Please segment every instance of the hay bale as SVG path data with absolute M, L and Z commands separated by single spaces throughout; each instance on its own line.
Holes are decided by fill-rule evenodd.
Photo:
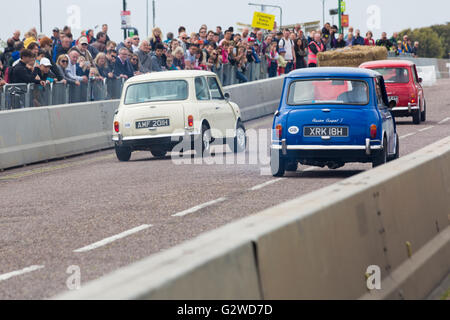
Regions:
M 351 47 L 348 47 L 331 51 L 322 52 L 318 54 L 318 62 L 320 67 L 330 66 L 353 67 L 359 67 L 362 63 L 370 61 L 379 60 L 383 60 L 387 59 L 388 53 L 386 47 L 370 46 L 355 46 Z

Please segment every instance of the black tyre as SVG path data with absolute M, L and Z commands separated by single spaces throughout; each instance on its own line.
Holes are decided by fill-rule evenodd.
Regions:
M 151 149 L 151 151 L 150 151 L 152 155 L 156 158 L 164 158 L 166 156 L 167 152 L 167 150 L 159 148 L 153 148 L 155 149 Z
M 130 160 L 132 152 L 132 149 L 128 147 L 125 147 L 115 146 L 115 149 L 116 155 L 119 161 L 124 162 L 126 162 Z
M 387 139 L 385 138 L 384 140 L 383 147 L 382 151 L 380 153 L 373 162 L 373 168 L 375 168 L 384 164 L 386 164 L 388 158 L 387 143 Z
M 424 108 L 422 112 L 421 113 L 421 121 L 424 122 L 426 121 L 426 102 L 424 99 Z
M 279 150 L 271 150 L 271 171 L 273 176 L 276 177 L 283 177 L 285 173 L 285 160 L 280 156 L 281 151 Z
M 246 130 L 242 122 L 239 121 L 237 125 L 236 132 L 236 137 L 231 141 L 233 141 L 232 145 L 230 142 L 229 146 L 231 150 L 235 153 L 241 153 L 246 151 L 247 145 L 247 141 Z
M 298 168 L 298 162 L 296 161 L 288 161 L 290 162 L 286 162 L 285 167 L 285 171 L 288 172 L 296 172 Z
M 210 154 L 211 142 L 212 141 L 211 132 L 210 128 L 205 124 L 203 124 L 202 127 L 202 131 L 200 141 L 196 143 L 195 148 L 197 158 L 198 157 L 206 157 Z
M 421 120 L 421 115 L 420 110 L 418 110 L 413 113 L 413 124 L 417 125 L 420 124 Z

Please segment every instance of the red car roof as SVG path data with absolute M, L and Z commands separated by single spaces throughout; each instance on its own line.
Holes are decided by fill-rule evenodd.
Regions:
M 410 67 L 414 65 L 414 63 L 410 61 L 406 60 L 376 60 L 378 61 L 373 61 L 364 63 L 359 67 L 362 68 L 383 68 L 402 67 Z

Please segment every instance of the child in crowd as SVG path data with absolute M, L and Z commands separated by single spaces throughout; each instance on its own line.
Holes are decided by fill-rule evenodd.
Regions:
M 287 66 L 287 62 L 285 59 L 286 51 L 284 48 L 280 48 L 279 50 L 278 61 L 278 75 L 282 75 L 285 74 L 285 67 Z

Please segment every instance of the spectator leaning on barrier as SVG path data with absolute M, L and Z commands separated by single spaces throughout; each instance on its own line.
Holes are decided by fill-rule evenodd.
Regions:
M 134 70 L 129 59 L 130 51 L 126 48 L 121 48 L 119 51 L 118 57 L 116 60 L 114 68 L 114 77 L 128 79 L 134 76 Z
M 183 70 L 185 69 L 184 56 L 183 48 L 179 47 L 172 52 L 173 56 L 173 63 L 175 67 L 177 67 L 178 70 Z
M 185 60 L 184 58 L 185 66 L 186 70 L 191 70 L 194 68 L 195 64 L 195 54 L 197 53 L 198 47 L 194 45 L 190 45 L 185 55 Z
M 36 79 L 36 76 L 33 76 L 33 67 L 29 67 L 32 63 L 34 66 L 35 56 L 29 49 L 22 50 L 20 55 L 20 59 L 16 65 L 10 70 L 10 83 L 14 84 L 23 83 L 27 84 L 30 83 L 40 84 L 42 82 L 38 79 Z
M 295 40 L 295 44 L 294 48 L 296 56 L 296 69 L 304 68 L 306 67 L 305 58 L 307 54 L 305 48 L 303 41 L 300 37 Z
M 406 35 L 404 35 L 402 45 L 402 52 L 405 53 L 410 53 L 412 52 L 412 48 L 411 47 L 408 43 L 408 36 Z
M 340 33 L 338 36 L 338 38 L 336 43 L 336 47 L 337 49 L 342 48 L 344 48 L 346 46 L 346 42 L 344 38 L 344 34 Z
M 365 39 L 360 35 L 360 31 L 361 30 L 357 29 L 356 28 L 353 42 L 353 45 L 365 45 Z
M 277 76 L 278 62 L 278 57 L 277 44 L 276 42 L 272 42 L 269 53 L 269 64 L 268 68 L 269 78 L 272 78 Z
M 146 73 L 150 73 L 152 70 L 152 61 L 150 51 L 150 46 L 147 40 L 143 40 L 140 44 L 140 46 L 136 53 L 139 59 L 141 66 L 141 72 Z
M 418 56 L 419 46 L 419 42 L 417 41 L 414 42 L 414 47 L 412 49 L 412 53 L 415 58 L 419 57 Z
M 392 37 L 389 39 L 392 45 L 392 46 L 396 47 L 397 43 L 399 39 L 398 37 L 398 33 L 396 32 L 394 32 Z
M 96 68 L 99 74 L 102 78 L 113 78 L 114 74 L 113 76 L 112 70 L 110 67 L 105 53 L 101 52 L 97 56 L 94 61 L 95 68 Z
M 164 60 L 163 56 L 165 47 L 162 43 L 157 43 L 159 44 L 156 44 L 154 55 L 152 55 L 151 60 L 152 68 L 152 72 L 160 72 L 165 70 L 164 61 Z
M 353 33 L 349 32 L 347 35 L 347 38 L 345 42 L 347 44 L 345 45 L 349 47 L 353 46 L 354 40 Z
M 142 73 L 142 67 L 140 63 L 139 58 L 137 54 L 132 54 L 130 60 L 132 66 L 134 71 L 134 75 L 141 75 Z
M 373 38 L 373 33 L 370 31 L 369 30 L 366 34 L 366 38 L 364 40 L 364 45 L 369 46 L 375 46 L 375 40 Z
M 68 65 L 66 69 L 65 70 L 66 80 L 67 78 L 69 82 L 75 83 L 75 85 L 79 86 L 81 82 L 87 83 L 88 81 L 88 77 L 86 76 L 78 76 L 77 74 L 78 60 L 80 56 L 79 52 L 77 51 L 71 51 L 68 55 Z

